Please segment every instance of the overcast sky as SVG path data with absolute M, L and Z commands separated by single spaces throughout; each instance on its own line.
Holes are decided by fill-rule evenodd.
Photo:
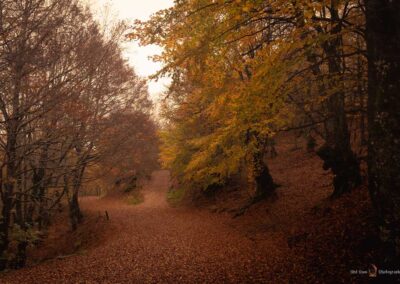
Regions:
M 108 7 L 111 12 L 111 17 L 115 17 L 118 19 L 132 21 L 135 19 L 146 20 L 154 13 L 159 10 L 167 8 L 173 5 L 173 0 L 87 0 L 91 5 L 95 13 L 101 16 L 104 14 L 104 7 Z M 129 62 L 135 69 L 138 75 L 146 77 L 155 73 L 161 68 L 161 65 L 148 59 L 149 56 L 156 54 L 160 52 L 160 48 L 156 46 L 139 47 L 137 43 L 133 42 L 124 45 L 125 49 L 124 53 Z M 168 79 L 162 79 L 157 82 L 153 81 L 149 81 L 149 91 L 152 98 L 156 99 L 159 93 L 163 91 L 164 86 L 168 84 Z

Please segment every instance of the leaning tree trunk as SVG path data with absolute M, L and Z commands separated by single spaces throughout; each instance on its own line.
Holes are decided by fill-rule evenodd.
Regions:
M 400 255 L 400 128 L 400 25 L 400 1 L 390 0 L 366 0 L 366 7 L 368 66 L 368 127 L 369 137 L 368 160 L 369 188 L 372 201 L 377 210 L 380 221 L 380 237 L 387 245 L 390 260 L 399 259 Z

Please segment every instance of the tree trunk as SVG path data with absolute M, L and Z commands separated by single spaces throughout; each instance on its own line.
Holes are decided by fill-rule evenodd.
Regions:
M 395 260 L 399 261 L 400 255 L 400 140 L 399 136 L 400 130 L 400 59 L 399 55 L 400 49 L 400 1 L 386 0 L 367 0 L 366 5 L 368 63 L 368 130 L 369 134 L 368 157 L 369 188 L 372 201 L 378 213 L 380 224 L 381 239 L 387 245 L 389 261 Z
M 22 199 L 23 197 L 21 185 L 21 183 L 20 182 L 18 188 L 19 192 L 16 194 L 15 201 L 15 210 L 16 212 L 14 222 L 19 225 L 20 229 L 25 232 L 26 232 L 28 228 L 27 225 L 27 220 L 24 219 Z M 25 265 L 26 261 L 26 249 L 29 243 L 25 240 L 20 240 L 22 241 L 19 241 L 17 246 L 17 250 L 14 262 L 14 268 L 21 268 Z
M 0 221 L 0 271 L 1 271 L 7 268 L 8 259 L 6 255 L 7 250 L 9 245 L 9 229 L 11 218 L 12 201 L 12 197 L 10 196 L 10 192 L 12 192 L 13 185 L 4 184 L 5 191 L 2 195 L 2 215 Z
M 361 178 L 359 164 L 357 159 L 351 148 L 350 137 L 345 110 L 345 97 L 343 91 L 337 91 L 330 94 L 327 91 L 336 89 L 342 73 L 343 69 L 341 49 L 342 49 L 341 29 L 342 29 L 337 1 L 332 1 L 329 9 L 331 13 L 332 22 L 330 30 L 330 39 L 321 45 L 328 58 L 329 79 L 332 80 L 328 87 L 321 81 L 318 86 L 321 96 L 330 96 L 326 103 L 327 115 L 327 121 L 324 123 L 326 144 L 317 151 L 318 156 L 324 161 L 324 169 L 331 169 L 334 176 L 334 191 L 331 197 L 338 197 L 344 193 L 361 184 Z M 320 77 L 324 74 L 318 63 L 318 59 L 316 55 L 312 53 L 306 54 L 307 60 L 312 66 L 311 70 L 314 76 Z M 303 12 L 300 7 L 295 7 L 298 16 L 297 25 L 300 28 L 304 28 L 305 22 Z M 316 27 L 318 33 L 324 34 L 325 31 Z M 306 36 L 305 32 L 302 36 L 303 40 Z
M 265 155 L 268 138 L 263 141 L 259 138 L 257 133 L 254 134 L 255 145 L 255 149 L 251 156 L 249 165 L 251 168 L 249 172 L 249 181 L 254 185 L 252 203 L 257 202 L 262 199 L 274 193 L 276 187 L 274 183 L 268 167 L 264 158 Z
M 16 182 L 16 148 L 16 140 L 17 142 L 15 127 L 10 127 L 8 130 L 7 144 L 6 151 L 6 167 L 7 171 L 5 180 L 2 185 L 2 194 L 1 196 L 3 205 L 2 210 L 2 214 L 0 220 L 0 271 L 5 269 L 7 267 L 8 261 L 6 254 L 9 244 L 9 230 L 11 222 L 11 211 L 14 205 L 13 203 L 15 186 Z M 13 120 L 10 125 L 14 126 L 16 125 Z
M 263 158 L 263 154 L 258 153 L 254 155 L 255 169 L 255 176 L 254 174 L 255 186 L 256 186 L 254 200 L 256 202 L 270 195 L 274 192 L 275 187 L 276 187 L 274 183 L 268 167 Z
M 78 197 L 79 197 L 79 192 L 85 167 L 84 165 L 79 169 L 77 169 L 73 171 L 73 182 L 72 195 L 69 204 L 70 214 L 70 218 L 72 229 L 72 230 L 76 230 L 79 223 L 81 223 L 82 219 L 83 219 L 83 215 L 80 209 Z
M 81 212 L 78 200 L 78 192 L 76 191 L 74 191 L 71 198 L 69 205 L 69 209 L 70 219 L 72 230 L 76 230 L 78 225 L 82 220 L 83 216 Z
M 346 86 L 340 86 L 340 90 L 333 92 L 327 101 L 328 117 L 326 124 L 327 134 L 326 143 L 317 153 L 323 160 L 325 169 L 331 169 L 334 176 L 334 191 L 331 197 L 338 197 L 345 193 L 350 191 L 361 184 L 361 179 L 359 163 L 351 148 L 350 135 L 348 128 L 348 123 L 345 110 L 345 95 L 343 90 Z M 323 44 L 323 48 L 328 58 L 328 65 L 330 80 L 332 80 L 330 84 L 330 89 L 334 90 L 339 87 L 336 85 L 341 81 L 341 77 L 343 70 L 341 44 L 342 40 L 341 35 L 341 26 L 337 4 L 332 0 L 330 9 L 332 19 L 331 36 L 333 38 Z
M 28 246 L 28 242 L 24 241 L 18 243 L 16 256 L 14 268 L 19 269 L 19 268 L 23 268 L 25 266 L 27 257 L 26 252 L 26 250 Z

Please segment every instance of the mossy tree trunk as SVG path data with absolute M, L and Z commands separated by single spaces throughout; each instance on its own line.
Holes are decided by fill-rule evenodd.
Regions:
M 248 143 L 252 139 L 253 147 L 253 151 L 249 156 L 247 160 L 248 166 L 248 175 L 249 183 L 253 185 L 252 192 L 252 202 L 257 202 L 262 199 L 274 193 L 276 187 L 274 183 L 267 164 L 265 160 L 265 157 L 268 138 L 263 138 L 256 132 L 248 131 L 247 136 Z

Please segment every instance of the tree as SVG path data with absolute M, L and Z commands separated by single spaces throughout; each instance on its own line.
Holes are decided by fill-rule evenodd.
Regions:
M 379 215 L 381 239 L 388 245 L 388 256 L 392 261 L 395 256 L 400 257 L 400 141 L 399 137 L 400 129 L 400 60 L 399 56 L 400 44 L 400 3 L 396 1 L 383 1 L 367 0 L 366 5 L 366 19 L 368 55 L 368 130 L 369 134 L 368 161 L 369 188 L 372 200 Z
M 0 178 L 1 208 L 0 225 L 0 270 L 9 267 L 22 267 L 26 260 L 26 250 L 41 230 L 45 229 L 58 206 L 65 203 L 69 204 L 71 228 L 75 229 L 83 217 L 79 204 L 79 195 L 86 180 L 87 172 L 100 165 L 106 168 L 100 161 L 115 151 L 114 145 L 104 143 L 104 135 L 114 128 L 120 133 L 128 133 L 132 144 L 138 140 L 155 141 L 155 125 L 151 118 L 146 82 L 138 77 L 123 58 L 120 45 L 126 26 L 120 23 L 104 34 L 89 12 L 74 0 L 24 0 L 0 2 L 0 158 L 1 165 Z M 129 123 L 110 119 L 121 113 L 134 113 L 147 127 L 130 129 Z M 136 170 L 146 165 L 149 152 L 143 151 L 142 159 L 135 161 Z M 141 133 L 149 131 L 147 138 L 142 140 Z M 129 115 L 120 118 L 132 122 Z
M 22 204 L 29 192 L 30 185 L 22 179 L 30 177 L 29 171 L 33 171 L 35 178 L 42 175 L 43 166 L 36 174 L 30 167 L 35 157 L 45 158 L 48 146 L 44 141 L 40 131 L 35 131 L 37 124 L 49 111 L 48 106 L 54 104 L 55 100 L 54 90 L 58 88 L 57 77 L 51 77 L 46 75 L 45 71 L 50 69 L 61 58 L 53 52 L 57 44 L 56 39 L 52 38 L 60 27 L 67 23 L 76 8 L 74 1 L 50 1 L 46 4 L 42 1 L 1 1 L 1 26 L 0 30 L 1 40 L 1 73 L 0 105 L 2 120 L 2 134 L 4 138 L 2 145 L 4 156 L 2 163 L 1 181 L 2 213 L 0 224 L 0 269 L 4 268 L 6 263 L 5 254 L 9 244 L 9 232 L 11 227 L 16 224 L 24 231 L 28 229 L 23 212 L 26 208 Z M 18 210 L 13 224 L 11 213 L 14 207 Z M 23 265 L 24 259 L 16 260 L 16 266 Z M 27 246 L 23 241 L 19 247 L 23 252 Z M 34 182 L 32 188 L 39 189 L 39 184 Z M 37 181 L 43 181 L 40 177 Z M 39 163 L 44 166 L 43 161 Z M 31 158 L 27 160 L 27 155 Z
M 358 34 L 362 8 L 356 1 L 256 1 L 252 0 L 234 1 L 192 1 L 178 1 L 174 7 L 159 12 L 146 22 L 137 22 L 133 36 L 145 44 L 157 44 L 164 47 L 165 52 L 155 59 L 163 62 L 166 67 L 155 76 L 170 75 L 173 81 L 168 97 L 171 101 L 170 121 L 164 144 L 177 143 L 169 149 L 165 144 L 163 158 L 177 175 L 194 173 L 185 177 L 186 182 L 202 178 L 204 184 L 216 182 L 224 184 L 229 176 L 240 170 L 239 164 L 247 164 L 247 169 L 255 169 L 252 164 L 267 165 L 259 158 L 250 158 L 252 151 L 257 157 L 268 138 L 283 129 L 298 128 L 310 128 L 324 139 L 325 144 L 318 153 L 325 163 L 325 169 L 331 169 L 334 175 L 334 196 L 339 196 L 359 185 L 361 181 L 358 160 L 352 149 L 349 108 L 357 115 L 363 110 L 355 111 L 349 98 L 354 97 L 355 75 L 349 67 L 356 56 L 363 52 L 347 44 Z M 255 143 L 245 143 L 249 132 L 259 141 Z M 172 137 L 171 128 L 179 139 Z M 253 176 L 252 180 L 262 180 Z M 256 170 L 260 173 L 270 171 Z

